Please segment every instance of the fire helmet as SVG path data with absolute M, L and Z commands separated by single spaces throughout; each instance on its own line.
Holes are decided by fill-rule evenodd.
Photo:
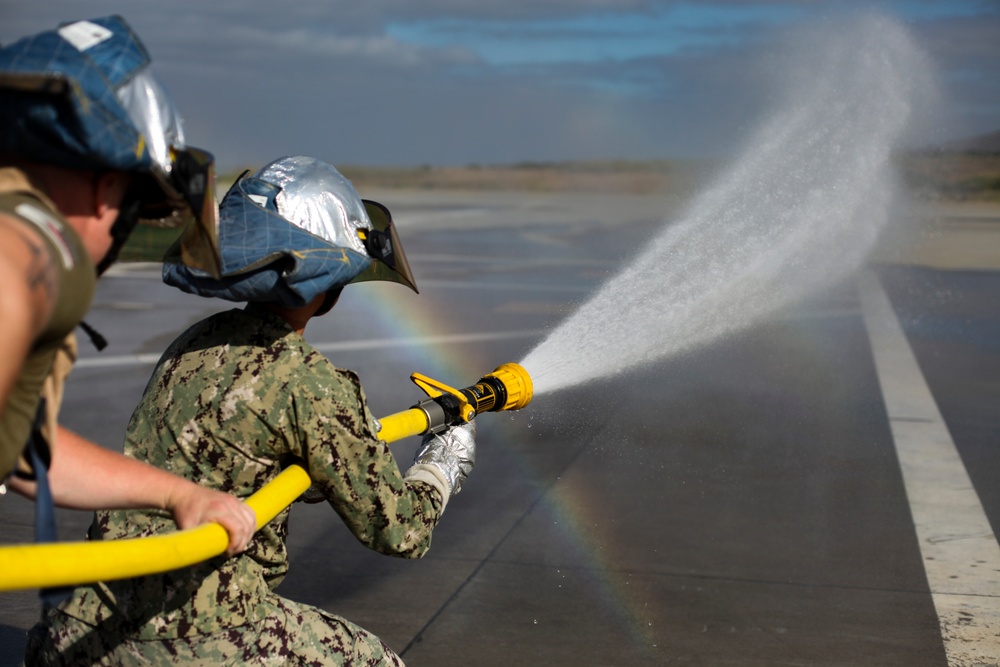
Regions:
M 169 95 L 150 66 L 150 58 L 143 44 L 121 17 L 112 16 L 71 23 L 25 38 L 0 49 L 0 152 L 30 161 L 76 169 L 125 171 L 133 174 L 132 184 L 121 210 L 130 214 L 122 217 L 111 234 L 116 237 L 115 254 L 137 221 L 164 227 L 182 227 L 182 260 L 212 274 L 219 270 L 214 240 L 217 232 L 217 209 L 214 194 L 214 159 L 209 153 L 185 144 L 182 120 Z
M 251 176 L 247 171 L 237 179 L 220 204 L 219 227 L 220 275 L 216 278 L 199 270 L 169 262 L 164 263 L 163 281 L 190 293 L 241 302 L 277 302 L 290 308 L 309 304 L 316 296 L 350 283 L 372 280 L 397 282 L 418 291 L 388 208 L 376 202 L 362 199 L 349 180 L 331 165 L 312 157 L 292 156 L 278 159 Z

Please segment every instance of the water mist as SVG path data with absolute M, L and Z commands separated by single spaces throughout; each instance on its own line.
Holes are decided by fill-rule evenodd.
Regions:
M 903 134 L 914 101 L 915 82 L 924 70 L 923 58 L 902 26 L 883 17 L 868 16 L 811 37 L 794 60 L 799 75 L 788 78 L 785 104 L 753 134 L 741 156 L 692 202 L 685 215 L 650 240 L 647 247 L 520 362 L 532 376 L 536 395 L 616 374 L 708 343 L 748 326 L 812 292 L 850 275 L 862 264 L 888 219 L 892 185 L 891 153 Z

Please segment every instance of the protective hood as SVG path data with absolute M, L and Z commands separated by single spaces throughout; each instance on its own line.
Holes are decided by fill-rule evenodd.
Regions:
M 183 252 L 184 259 L 211 273 L 218 268 L 212 244 L 217 224 L 214 193 L 214 159 L 207 152 L 185 146 L 182 119 L 150 66 L 150 58 L 143 44 L 121 17 L 112 16 L 72 23 L 28 37 L 0 49 L 0 151 L 29 160 L 75 169 L 118 170 L 136 174 L 130 196 L 139 202 L 138 220 L 160 226 L 185 227 L 185 249 L 197 245 L 199 252 Z
M 243 174 L 225 196 L 220 206 L 219 244 L 221 259 L 220 277 L 216 278 L 198 270 L 168 262 L 164 264 L 163 281 L 187 292 L 239 302 L 278 302 L 287 307 L 299 307 L 312 301 L 317 295 L 360 279 L 388 279 L 415 287 L 386 208 L 373 202 L 363 202 L 350 183 L 332 166 L 312 158 L 292 157 L 275 161 L 253 176 Z M 405 276 L 392 270 L 392 276 L 384 278 L 371 274 L 371 267 L 387 262 L 386 257 L 398 268 L 405 267 Z M 379 212 L 379 224 L 374 224 L 367 214 L 373 205 Z

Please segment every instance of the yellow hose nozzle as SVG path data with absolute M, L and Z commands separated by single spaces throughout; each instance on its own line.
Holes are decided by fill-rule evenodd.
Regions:
M 496 407 L 481 409 L 476 411 L 494 411 L 519 410 L 527 406 L 533 395 L 533 384 L 529 375 L 523 367 L 513 362 L 503 364 L 482 379 L 474 386 L 477 388 L 484 384 L 497 385 L 502 389 L 497 392 L 498 396 Z M 488 382 L 493 379 L 496 383 Z M 502 395 L 503 401 L 498 400 Z
M 412 373 L 411 378 L 430 398 L 413 407 L 427 413 L 428 432 L 435 433 L 452 424 L 471 421 L 477 414 L 483 412 L 521 409 L 530 402 L 533 391 L 533 383 L 525 369 L 516 363 L 505 363 L 481 379 L 474 385 L 458 390 L 418 373 Z

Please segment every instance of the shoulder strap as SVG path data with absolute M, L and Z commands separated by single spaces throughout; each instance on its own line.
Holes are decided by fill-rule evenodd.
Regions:
M 26 445 L 26 449 L 34 474 L 36 486 L 35 509 L 35 530 L 37 543 L 52 543 L 58 541 L 55 514 L 55 507 L 48 479 L 48 469 L 50 462 L 49 446 L 41 430 L 46 418 L 46 399 L 42 398 L 39 403 L 32 432 Z M 40 594 L 44 610 L 54 607 L 69 597 L 72 592 L 72 587 L 41 588 Z

